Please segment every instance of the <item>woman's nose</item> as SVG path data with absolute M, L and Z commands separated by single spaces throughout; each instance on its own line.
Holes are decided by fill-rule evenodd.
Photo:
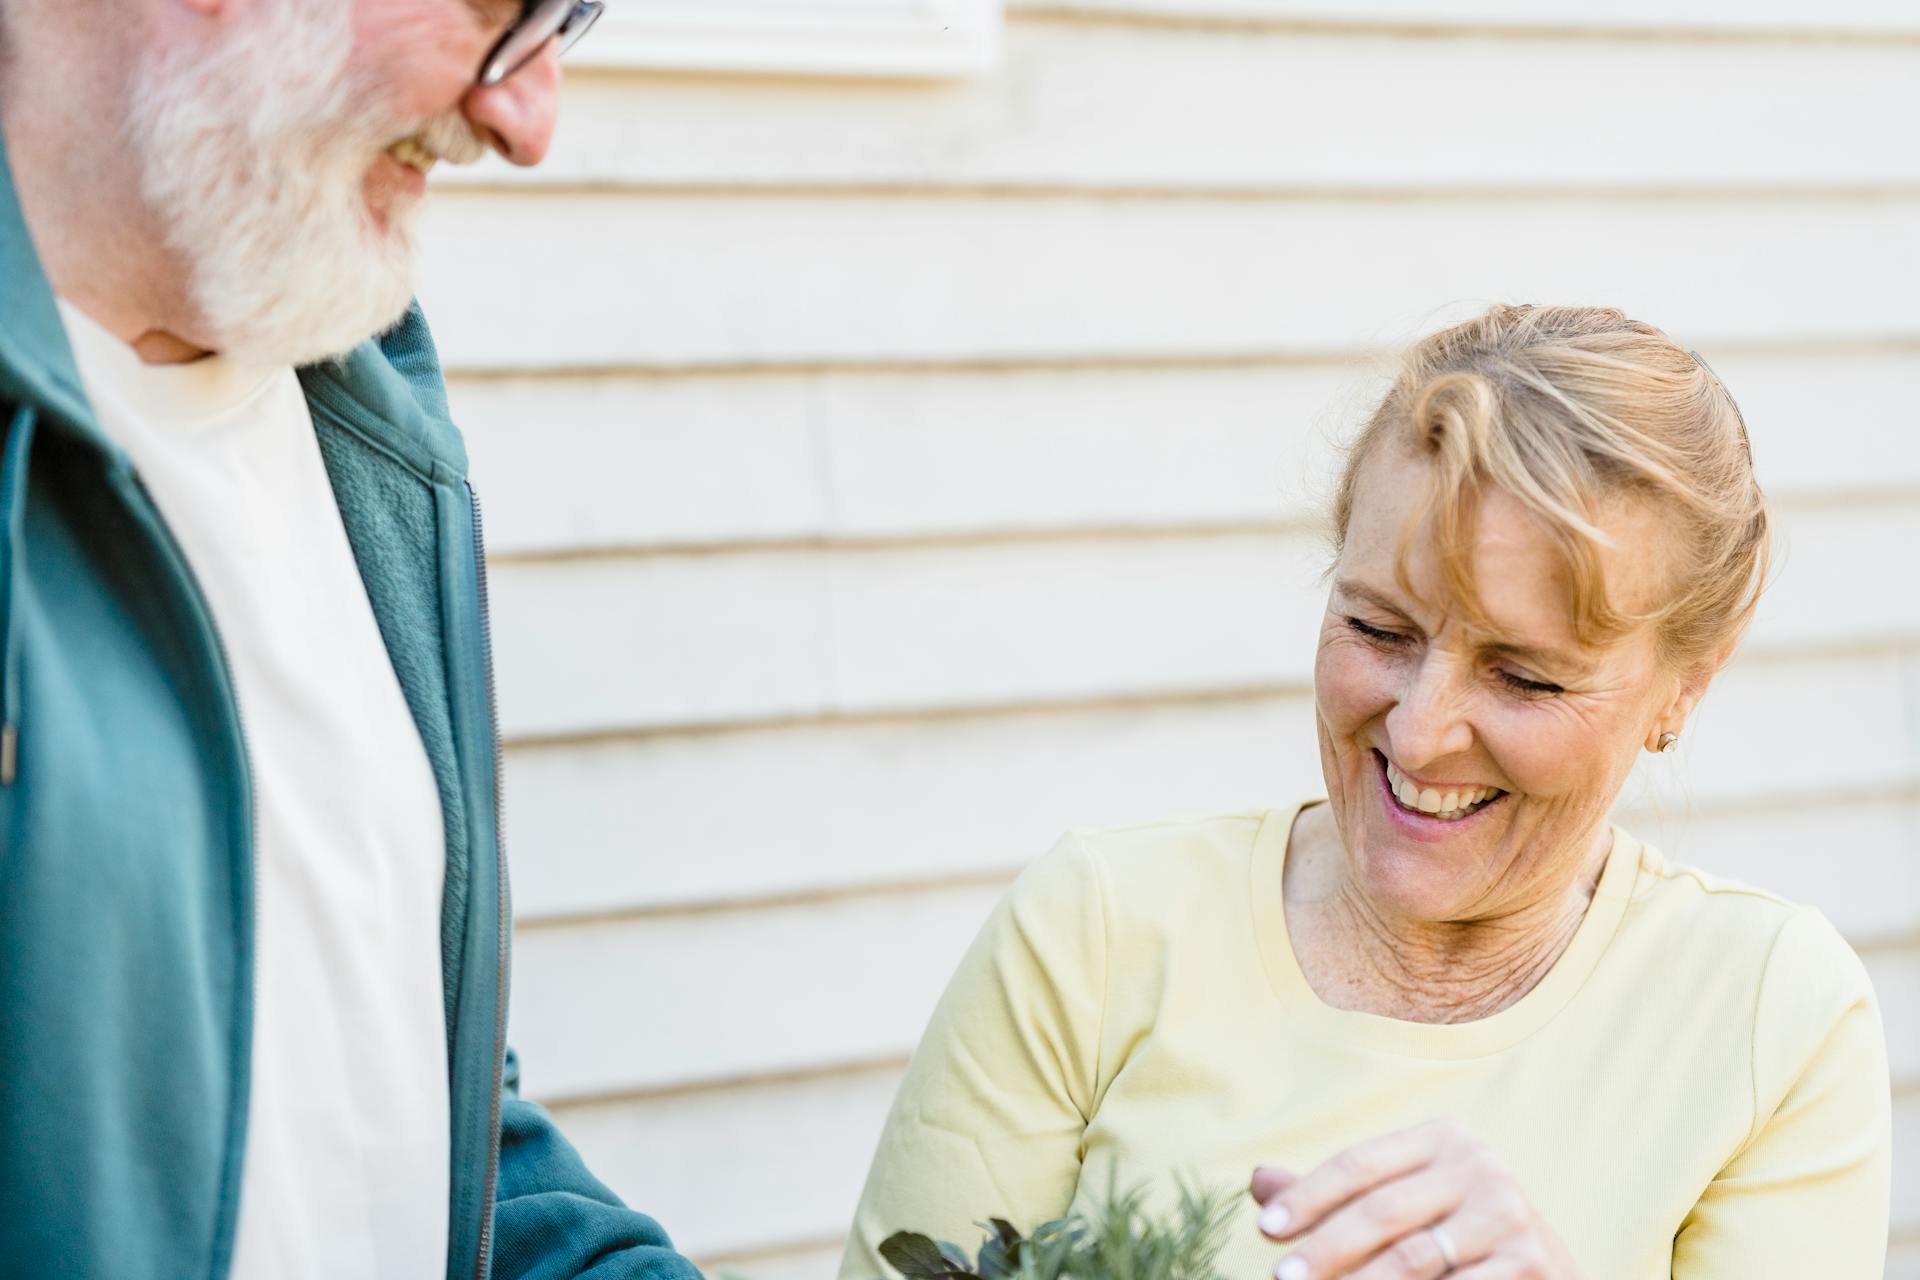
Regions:
M 547 154 L 557 120 L 560 74 L 558 43 L 550 41 L 540 53 L 497 85 L 472 87 L 461 101 L 461 112 L 472 128 L 510 163 L 527 167 L 538 164 Z
M 1473 732 L 1462 709 L 1462 695 L 1454 672 L 1446 663 L 1429 657 L 1414 668 L 1397 704 L 1387 713 L 1386 726 L 1395 764 L 1415 774 L 1430 763 L 1470 750 Z

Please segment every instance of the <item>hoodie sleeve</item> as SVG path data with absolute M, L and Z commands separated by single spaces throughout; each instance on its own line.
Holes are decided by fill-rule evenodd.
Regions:
M 543 1107 L 518 1097 L 518 1060 L 510 1049 L 503 1084 L 500 1161 L 496 1197 L 492 1276 L 497 1280 L 702 1280 L 699 1270 L 674 1249 L 663 1228 L 652 1218 L 629 1208 L 590 1172 Z

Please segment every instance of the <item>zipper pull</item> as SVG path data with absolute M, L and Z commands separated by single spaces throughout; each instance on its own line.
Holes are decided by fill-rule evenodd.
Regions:
M 21 710 L 19 586 L 23 574 L 24 524 L 28 463 L 36 422 L 35 410 L 29 405 L 20 405 L 13 414 L 0 458 L 0 541 L 4 541 L 4 565 L 0 587 L 0 675 L 0 786 L 12 786 L 17 773 L 19 729 Z

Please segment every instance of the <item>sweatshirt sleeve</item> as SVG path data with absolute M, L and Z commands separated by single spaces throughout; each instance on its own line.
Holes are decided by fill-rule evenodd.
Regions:
M 872 1280 L 892 1274 L 878 1256 L 878 1244 L 897 1230 L 913 1230 L 973 1248 L 983 1234 L 974 1224 L 992 1216 L 1005 1217 L 1025 1231 L 1066 1211 L 1077 1187 L 1084 1135 L 1096 1094 L 1107 946 L 1099 871 L 1079 839 L 1069 836 L 1019 878 L 974 941 L 938 1004 L 894 1101 L 872 1163 L 840 1269 L 842 1280 Z
M 509 1049 L 502 1092 L 501 1145 L 491 1277 L 506 1280 L 701 1280 L 700 1272 L 677 1251 L 655 1219 L 629 1208 L 590 1172 L 541 1106 L 518 1097 L 518 1061 Z
M 1884 1274 L 1891 1195 L 1891 1110 L 1888 1056 L 1880 1017 L 1867 972 L 1849 946 L 1818 912 L 1803 908 L 1790 917 L 1776 937 L 1764 968 L 1753 1021 L 1752 1082 L 1755 1121 L 1747 1142 L 1710 1183 L 1675 1237 L 1673 1280 L 1747 1280 L 1762 1276 L 1819 1276 L 1826 1280 L 1878 1280 Z

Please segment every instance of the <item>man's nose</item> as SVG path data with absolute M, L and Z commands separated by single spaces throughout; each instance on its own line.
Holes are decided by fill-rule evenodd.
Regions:
M 461 101 L 461 112 L 472 128 L 510 163 L 523 166 L 538 165 L 548 151 L 557 119 L 560 73 L 558 43 L 550 41 L 535 57 L 497 85 L 472 87 Z

